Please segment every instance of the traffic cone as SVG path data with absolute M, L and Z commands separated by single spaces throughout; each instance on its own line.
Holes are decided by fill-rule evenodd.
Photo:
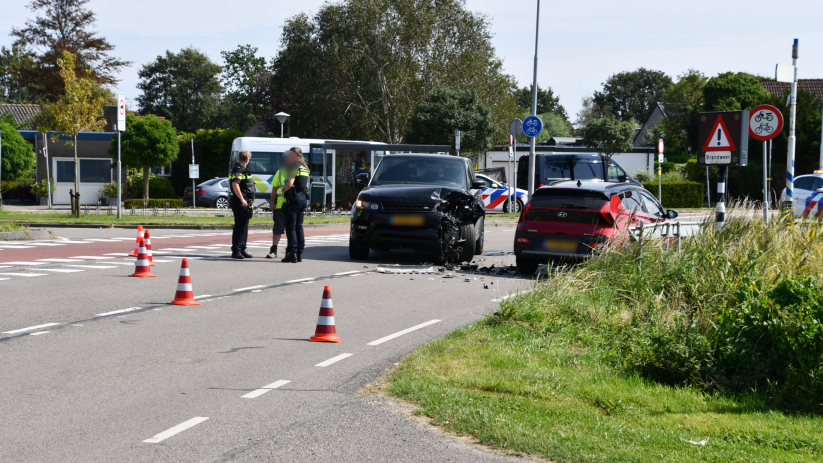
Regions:
M 151 245 L 150 234 L 148 229 L 146 229 L 144 233 L 144 241 L 145 243 L 148 260 L 151 267 L 155 266 L 157 265 L 153 262 L 153 258 Z
M 151 273 L 149 262 L 146 254 L 146 250 L 144 242 L 142 238 L 138 238 L 138 255 L 135 264 L 135 273 L 129 276 L 136 277 L 155 277 L 155 275 Z
M 134 251 L 130 254 L 127 256 L 136 257 L 137 257 L 138 253 L 138 247 L 140 239 L 144 237 L 144 233 L 142 225 L 139 225 L 138 228 Z
M 193 299 L 193 294 L 190 275 L 190 272 L 187 258 L 183 258 L 175 296 L 174 300 L 167 304 L 172 305 L 183 305 L 187 306 L 196 305 L 201 305 L 200 302 Z
M 342 341 L 336 334 L 336 330 L 335 326 L 331 295 L 329 286 L 324 286 L 324 290 L 321 302 L 321 306 L 315 335 L 309 339 L 310 341 L 321 342 L 331 342 L 338 343 Z

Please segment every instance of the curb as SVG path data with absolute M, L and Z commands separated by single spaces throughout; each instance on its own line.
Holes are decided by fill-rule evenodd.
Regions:
M 33 229 L 29 229 L 22 231 L 4 232 L 0 232 L 0 241 L 9 241 L 32 240 L 40 240 L 51 239 L 51 235 L 47 230 L 37 228 Z
M 28 227 L 61 228 L 80 228 L 99 229 L 103 228 L 120 229 L 137 229 L 138 225 L 125 224 L 114 226 L 110 224 L 75 224 L 53 223 L 23 223 L 21 222 L 17 225 Z M 232 230 L 234 226 L 228 225 L 219 225 L 215 226 L 209 225 L 144 225 L 153 229 L 176 229 L 199 230 Z M 342 228 L 349 228 L 349 223 L 333 223 L 329 224 L 304 224 L 303 229 Z M 261 230 L 271 229 L 271 226 L 265 225 L 249 225 L 248 229 Z M 12 233 L 24 233 L 22 232 L 9 232 Z

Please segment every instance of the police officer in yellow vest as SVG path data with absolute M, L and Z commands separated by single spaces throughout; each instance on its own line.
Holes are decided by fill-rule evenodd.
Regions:
M 232 258 L 237 259 L 252 258 L 253 256 L 246 252 L 246 247 L 249 221 L 251 217 L 251 206 L 254 200 L 254 195 L 256 190 L 251 173 L 247 167 L 251 157 L 251 153 L 245 149 L 238 153 L 238 160 L 230 173 L 230 192 L 229 205 L 232 210 L 235 222 L 232 235 Z
M 270 203 L 273 209 L 272 213 L 273 219 L 273 243 L 266 258 L 273 259 L 277 257 L 277 249 L 282 236 L 285 230 L 285 199 L 283 189 L 287 180 L 292 177 L 287 173 L 290 169 L 286 166 L 287 157 L 285 152 L 281 166 L 272 179 L 272 190 Z
M 287 237 L 287 250 L 286 255 L 282 262 L 302 262 L 302 255 L 305 244 L 303 228 L 303 215 L 309 199 L 309 189 L 310 173 L 304 161 L 301 148 L 295 146 L 289 150 L 291 160 L 294 164 L 294 178 L 287 180 L 284 190 L 284 195 L 286 199 L 285 210 L 285 229 Z

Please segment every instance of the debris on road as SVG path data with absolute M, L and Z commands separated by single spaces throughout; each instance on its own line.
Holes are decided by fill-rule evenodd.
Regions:
M 428 265 L 400 265 L 395 264 L 391 265 L 379 265 L 377 269 L 377 273 L 394 274 L 422 274 L 435 273 L 435 268 Z
M 491 251 L 481 254 L 484 256 L 501 256 L 512 255 L 515 253 L 512 251 Z M 478 259 L 478 261 L 481 261 L 486 259 Z

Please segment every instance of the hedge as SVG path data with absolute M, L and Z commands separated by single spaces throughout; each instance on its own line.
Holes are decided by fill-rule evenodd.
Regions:
M 166 202 L 171 208 L 183 207 L 183 199 L 151 199 L 147 200 L 141 199 L 130 199 L 123 202 L 126 209 L 134 208 L 137 209 L 141 209 L 145 203 L 147 209 L 155 208 L 163 208 Z
M 662 203 L 667 209 L 686 208 L 698 208 L 702 207 L 704 202 L 703 197 L 704 189 L 703 184 L 697 182 L 681 181 L 675 182 L 662 182 L 662 195 L 663 199 Z M 654 182 L 643 183 L 643 186 L 656 197 L 658 193 L 658 183 Z
M 661 163 L 655 162 L 654 165 L 654 172 L 656 176 L 658 170 L 658 166 L 662 168 L 662 173 L 665 174 L 671 172 L 676 171 L 676 164 L 673 162 L 665 162 Z

